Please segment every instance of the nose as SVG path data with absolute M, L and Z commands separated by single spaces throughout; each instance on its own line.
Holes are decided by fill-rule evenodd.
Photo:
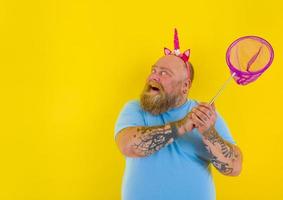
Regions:
M 160 83 L 160 78 L 158 74 L 157 73 L 153 73 L 148 77 L 148 81 L 154 81 Z

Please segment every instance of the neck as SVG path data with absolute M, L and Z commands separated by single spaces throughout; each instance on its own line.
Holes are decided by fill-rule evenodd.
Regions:
M 187 99 L 184 95 L 183 98 L 182 96 L 173 108 L 179 107 L 180 106 L 184 104 L 187 100 Z

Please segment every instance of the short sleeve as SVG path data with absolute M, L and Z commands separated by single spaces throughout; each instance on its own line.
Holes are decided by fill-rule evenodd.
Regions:
M 135 100 L 131 101 L 129 101 L 129 102 L 125 104 L 120 113 L 116 122 L 115 127 L 114 134 L 114 138 L 116 138 L 117 134 L 123 129 L 127 127 L 140 126 L 145 126 L 144 118 L 142 114 L 142 111 L 140 107 L 139 101 Z
M 236 143 L 233 138 L 230 132 L 230 131 L 221 115 L 217 112 L 217 118 L 215 124 L 215 128 L 220 136 L 225 140 L 233 144 L 237 144 Z

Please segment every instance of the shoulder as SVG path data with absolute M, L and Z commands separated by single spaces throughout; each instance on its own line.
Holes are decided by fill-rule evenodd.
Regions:
M 127 127 L 136 126 L 144 126 L 145 123 L 144 120 L 143 114 L 141 109 L 140 104 L 138 100 L 131 100 L 127 102 L 126 102 L 121 110 L 115 125 L 115 137 L 119 131 Z
M 144 113 L 144 112 L 140 105 L 140 101 L 135 99 L 134 100 L 130 100 L 125 103 L 120 112 L 120 117 L 125 117 L 129 118 L 133 117 L 137 118 L 135 117 L 141 118 Z
M 140 101 L 136 99 L 132 100 L 130 100 L 124 104 L 123 109 L 123 110 L 127 109 L 128 110 L 134 110 L 139 111 L 137 110 L 141 111 Z
M 126 105 L 130 105 L 139 107 L 140 105 L 140 101 L 137 99 L 133 99 L 128 101 L 124 104 Z

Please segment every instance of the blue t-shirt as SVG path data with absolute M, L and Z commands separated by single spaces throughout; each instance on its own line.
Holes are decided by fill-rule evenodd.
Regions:
M 126 157 L 126 165 L 123 178 L 122 191 L 122 199 L 125 200 L 211 200 L 215 199 L 215 190 L 213 180 L 210 169 L 210 157 L 206 150 L 202 141 L 200 133 L 195 129 L 191 132 L 189 132 L 182 137 L 177 138 L 174 142 L 154 153 L 146 157 L 136 158 Z M 191 109 L 197 105 L 197 102 L 193 100 L 188 100 L 182 105 L 176 108 L 171 109 L 159 115 L 152 115 L 141 108 L 138 100 L 134 100 L 128 102 L 121 111 L 115 126 L 115 137 L 123 129 L 127 127 L 140 126 L 152 126 L 163 125 L 170 122 L 182 119 Z M 215 128 L 223 139 L 231 143 L 235 143 L 225 123 L 217 112 L 217 119 L 215 124 Z

